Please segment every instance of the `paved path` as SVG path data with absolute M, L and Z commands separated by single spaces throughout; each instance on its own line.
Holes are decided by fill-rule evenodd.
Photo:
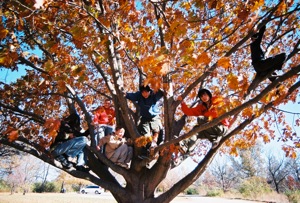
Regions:
M 209 203 L 258 203 L 258 201 L 250 201 L 244 200 L 232 199 L 228 199 L 215 197 L 211 197 L 193 196 L 178 196 L 172 201 L 170 202 L 173 203 Z
M 97 202 L 106 203 L 117 203 L 116 201 L 110 193 L 104 193 L 99 195 L 91 194 L 65 193 L 66 194 L 56 193 L 27 193 L 26 195 L 22 195 L 22 193 L 16 193 L 12 195 L 8 193 L 0 193 L 0 203 L 58 203 L 93 203 Z M 255 201 L 251 201 L 239 200 L 229 199 L 214 197 L 208 197 L 184 195 L 180 195 L 175 198 L 171 203 L 227 203 L 258 203 Z

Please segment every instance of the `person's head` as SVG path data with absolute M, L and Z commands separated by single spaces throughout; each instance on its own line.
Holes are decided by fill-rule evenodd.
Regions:
M 211 92 L 209 90 L 205 89 L 199 89 L 198 94 L 198 98 L 203 102 L 207 102 L 211 100 L 212 96 Z
M 125 130 L 124 128 L 120 127 L 116 127 L 115 132 L 115 136 L 120 137 L 118 138 L 122 138 L 124 136 Z
M 144 98 L 148 98 L 149 97 L 151 92 L 151 88 L 147 85 L 148 86 L 142 86 L 144 85 L 140 86 L 140 91 L 142 95 Z
M 72 127 L 77 130 L 80 130 L 80 118 L 78 114 L 77 113 L 73 113 L 71 114 L 63 120 L 67 123 Z
M 109 108 L 111 105 L 111 100 L 107 99 L 106 99 L 103 104 L 104 108 Z

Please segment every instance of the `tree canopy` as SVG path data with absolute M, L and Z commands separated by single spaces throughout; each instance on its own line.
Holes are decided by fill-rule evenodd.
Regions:
M 299 46 L 300 42 L 299 29 L 300 5 L 298 1 L 288 0 L 271 1 L 257 0 L 240 1 L 230 0 L 208 0 L 166 1 L 162 0 L 132 1 L 60 0 L 56 1 L 46 0 L 7 0 L 0 3 L 1 12 L 0 37 L 0 65 L 2 69 L 8 69 L 12 75 L 22 69 L 26 69 L 26 75 L 12 83 L 0 82 L 0 143 L 29 153 L 55 166 L 48 147 L 55 137 L 60 124 L 59 120 L 69 114 L 68 101 L 72 102 L 82 119 L 82 126 L 90 131 L 90 136 L 94 137 L 94 127 L 92 123 L 92 111 L 107 98 L 113 101 L 116 112 L 117 124 L 125 127 L 128 136 L 140 144 L 139 135 L 136 128 L 139 114 L 134 105 L 126 100 L 125 92 L 136 92 L 141 84 L 149 84 L 154 91 L 162 89 L 164 93 L 162 114 L 165 138 L 165 142 L 154 150 L 160 154 L 156 163 L 149 168 L 146 161 L 137 158 L 139 147 L 134 146 L 134 154 L 129 171 L 116 165 L 94 149 L 93 140 L 89 151 L 89 166 L 93 172 L 87 173 L 63 169 L 74 176 L 86 179 L 111 191 L 118 202 L 169 202 L 178 194 L 200 177 L 219 149 L 236 155 L 238 149 L 254 145 L 256 140 L 260 138 L 266 143 L 275 138 L 275 124 L 285 128 L 276 139 L 289 142 L 283 147 L 288 156 L 296 157 L 295 150 L 300 147 L 300 136 L 293 130 L 293 125 L 299 126 L 299 117 L 292 123 L 287 123 L 283 113 L 277 106 L 290 102 L 297 103 L 300 67 Z M 165 177 L 170 169 L 172 155 L 177 153 L 176 143 L 218 123 L 225 118 L 230 118 L 232 123 L 230 130 L 217 148 L 211 149 L 210 144 L 204 141 L 199 144 L 197 154 L 201 158 L 194 170 L 158 197 L 154 196 L 155 188 Z M 281 53 L 287 53 L 287 58 L 279 75 L 272 83 L 264 78 L 257 80 L 251 63 L 250 38 L 264 25 L 268 26 L 262 41 L 262 48 L 271 56 Z M 195 102 L 197 91 L 200 87 L 208 89 L 215 95 L 220 95 L 227 99 L 218 109 L 220 116 L 203 125 L 193 129 L 193 118 L 184 116 L 180 108 L 179 95 L 189 103 Z M 122 175 L 127 182 L 123 187 L 114 177 L 108 168 Z

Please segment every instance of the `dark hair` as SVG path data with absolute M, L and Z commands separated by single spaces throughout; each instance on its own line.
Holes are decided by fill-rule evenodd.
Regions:
M 141 85 L 143 86 L 140 86 L 139 90 L 141 91 L 139 92 L 147 91 L 147 92 L 151 91 L 151 89 L 148 84 L 147 86 Z
M 210 98 L 211 99 L 212 98 L 212 94 L 209 90 L 205 89 L 199 89 L 198 93 L 197 97 L 198 95 L 198 99 L 199 97 L 201 101 L 201 97 L 205 94 L 207 94 Z
M 73 113 L 71 114 L 66 118 L 63 120 L 70 125 L 70 126 L 78 128 L 79 126 L 80 128 L 80 118 L 78 114 L 77 113 Z
M 115 129 L 115 131 L 117 131 L 123 128 L 124 127 L 118 126 L 116 126 Z

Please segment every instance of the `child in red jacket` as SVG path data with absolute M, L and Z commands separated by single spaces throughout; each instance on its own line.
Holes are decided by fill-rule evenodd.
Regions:
M 209 121 L 219 116 L 219 110 L 224 104 L 224 100 L 219 97 L 213 97 L 210 91 L 206 89 L 199 89 L 198 96 L 201 101 L 196 107 L 190 108 L 182 101 L 182 110 L 185 115 L 190 116 L 197 116 L 198 125 L 194 126 L 196 127 Z M 192 152 L 196 146 L 197 139 L 209 139 L 212 143 L 212 149 L 218 146 L 221 139 L 226 133 L 228 129 L 229 123 L 228 119 L 221 120 L 221 122 L 214 126 L 199 132 L 198 134 L 188 138 L 180 142 L 180 145 L 183 151 L 186 153 Z M 177 99 L 182 100 L 182 98 L 180 97 Z
M 96 132 L 95 141 L 95 145 L 97 146 L 100 139 L 105 136 L 108 135 L 112 134 L 114 130 L 115 120 L 115 111 L 113 107 L 111 105 L 111 100 L 107 99 L 104 102 L 103 106 L 99 106 L 94 112 L 94 115 L 93 122 L 95 126 Z

